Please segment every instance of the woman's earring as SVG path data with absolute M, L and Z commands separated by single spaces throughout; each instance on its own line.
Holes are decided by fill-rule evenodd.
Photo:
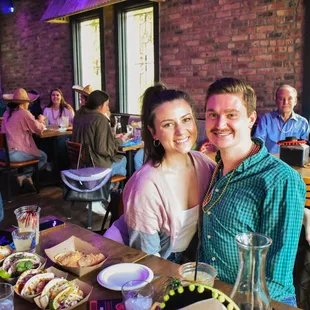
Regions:
M 160 141 L 158 140 L 153 140 L 153 143 L 154 147 L 159 147 L 160 143 Z

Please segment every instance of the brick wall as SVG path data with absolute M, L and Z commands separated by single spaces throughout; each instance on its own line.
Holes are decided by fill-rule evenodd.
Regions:
M 191 93 L 196 102 L 199 117 L 203 117 L 204 100 L 207 87 L 217 78 L 225 76 L 233 76 L 249 80 L 258 95 L 258 113 L 266 112 L 276 107 L 273 99 L 274 91 L 278 85 L 284 82 L 296 87 L 300 95 L 302 88 L 302 63 L 304 10 L 303 1 L 288 0 L 167 0 L 160 5 L 160 78 L 171 87 L 179 88 Z M 52 24 L 39 21 L 48 4 L 48 0 L 24 0 L 15 2 L 15 13 L 0 17 L 0 35 L 2 74 L 2 83 L 5 91 L 11 91 L 20 86 L 37 89 L 41 93 L 44 101 L 48 101 L 48 92 L 51 87 L 62 86 L 67 102 L 72 103 L 72 58 L 70 28 L 68 24 Z M 112 110 L 117 101 L 117 68 L 115 64 L 116 57 L 114 19 L 114 11 L 112 6 L 104 9 L 104 49 L 106 90 L 111 94 Z M 302 110 L 298 105 L 297 111 Z
M 275 107 L 273 99 L 274 91 L 279 84 L 284 82 L 296 87 L 300 95 L 302 83 L 303 11 L 303 1 L 291 0 L 180 0 L 169 0 L 161 5 L 160 13 L 161 31 L 160 37 L 161 43 L 161 78 L 170 86 L 182 88 L 192 94 L 197 103 L 197 108 L 199 115 L 203 115 L 204 100 L 207 87 L 216 79 L 225 76 L 231 76 L 246 79 L 250 82 L 256 91 L 258 98 L 258 112 L 262 113 Z
M 1 58 L 0 63 L 2 67 L 2 85 L 4 92 L 12 92 L 18 87 L 22 87 L 28 89 L 35 89 L 41 96 L 41 102 L 47 104 L 49 101 L 49 93 L 52 88 L 59 88 L 63 91 L 65 100 L 72 105 L 73 100 L 72 93 L 72 53 L 70 28 L 69 24 L 59 24 L 47 23 L 40 20 L 44 12 L 48 5 L 49 0 L 24 0 L 22 1 L 14 1 L 15 10 L 13 14 L 0 15 L 0 38 Z

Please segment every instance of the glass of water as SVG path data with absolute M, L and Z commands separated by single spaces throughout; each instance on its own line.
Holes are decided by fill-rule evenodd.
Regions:
M 35 232 L 33 231 L 25 231 L 19 228 L 18 228 L 12 232 L 12 236 L 14 244 L 15 247 L 17 252 L 23 252 L 25 251 L 30 252 L 34 252 L 36 243 L 35 240 Z
M 11 284 L 7 283 L 0 283 L 0 310 L 14 310 L 14 304 L 13 300 L 14 294 L 13 286 Z
M 152 284 L 146 281 L 140 280 L 133 280 L 126 283 L 122 286 L 122 294 L 125 307 L 126 310 L 150 310 L 152 306 L 153 301 L 154 289 Z

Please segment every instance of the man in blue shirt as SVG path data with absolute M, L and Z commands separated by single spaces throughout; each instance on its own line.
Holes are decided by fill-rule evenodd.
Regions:
M 293 270 L 302 222 L 306 192 L 304 183 L 299 173 L 282 161 L 269 153 L 261 140 L 255 138 L 251 139 L 251 130 L 256 118 L 256 96 L 252 87 L 246 82 L 231 78 L 224 78 L 213 83 L 208 89 L 206 104 L 206 132 L 210 142 L 219 150 L 216 157 L 217 165 L 202 205 L 203 213 L 203 221 L 201 238 L 202 244 L 200 260 L 212 265 L 217 269 L 219 279 L 232 284 L 236 281 L 238 270 L 238 252 L 235 240 L 237 234 L 247 232 L 255 232 L 264 234 L 271 238 L 272 242 L 266 258 L 266 279 L 271 298 L 292 305 L 296 304 L 293 280 Z
M 308 121 L 303 117 L 295 113 L 293 110 L 297 103 L 297 92 L 295 88 L 284 84 L 277 89 L 275 96 L 275 101 L 278 108 L 277 111 L 269 112 L 261 116 L 254 136 L 262 139 L 265 143 L 265 145 L 269 152 L 275 154 L 279 154 L 280 149 L 277 143 L 280 140 L 285 140 L 285 138 L 294 136 L 298 139 L 308 140 L 309 130 Z

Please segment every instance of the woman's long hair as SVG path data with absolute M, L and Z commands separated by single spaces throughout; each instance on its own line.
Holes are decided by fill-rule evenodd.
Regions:
M 11 101 L 12 102 L 8 102 L 7 107 L 9 108 L 9 112 L 8 119 L 12 116 L 13 112 L 17 111 L 18 109 L 19 111 L 19 103 L 18 103 Z
M 164 85 L 159 83 L 146 89 L 142 97 L 142 114 L 141 118 L 142 122 L 142 138 L 144 142 L 144 162 L 151 160 L 153 166 L 158 167 L 162 162 L 165 154 L 165 150 L 161 144 L 155 148 L 153 136 L 148 128 L 149 126 L 155 134 L 155 128 L 154 124 L 155 116 L 155 109 L 162 104 L 166 102 L 170 102 L 174 100 L 181 99 L 185 100 L 189 105 L 194 113 L 193 108 L 194 104 L 193 100 L 190 95 L 182 91 L 178 90 L 169 89 Z M 194 115 L 194 117 L 196 123 L 196 119 Z
M 61 99 L 59 109 L 59 118 L 61 118 L 63 112 L 65 108 L 66 108 L 71 111 L 74 111 L 72 107 L 64 100 L 64 97 L 62 92 L 59 88 L 55 88 L 50 91 L 50 101 L 47 107 L 50 108 L 54 105 L 53 104 L 51 97 L 53 91 L 56 91 L 60 93 L 61 97 Z

